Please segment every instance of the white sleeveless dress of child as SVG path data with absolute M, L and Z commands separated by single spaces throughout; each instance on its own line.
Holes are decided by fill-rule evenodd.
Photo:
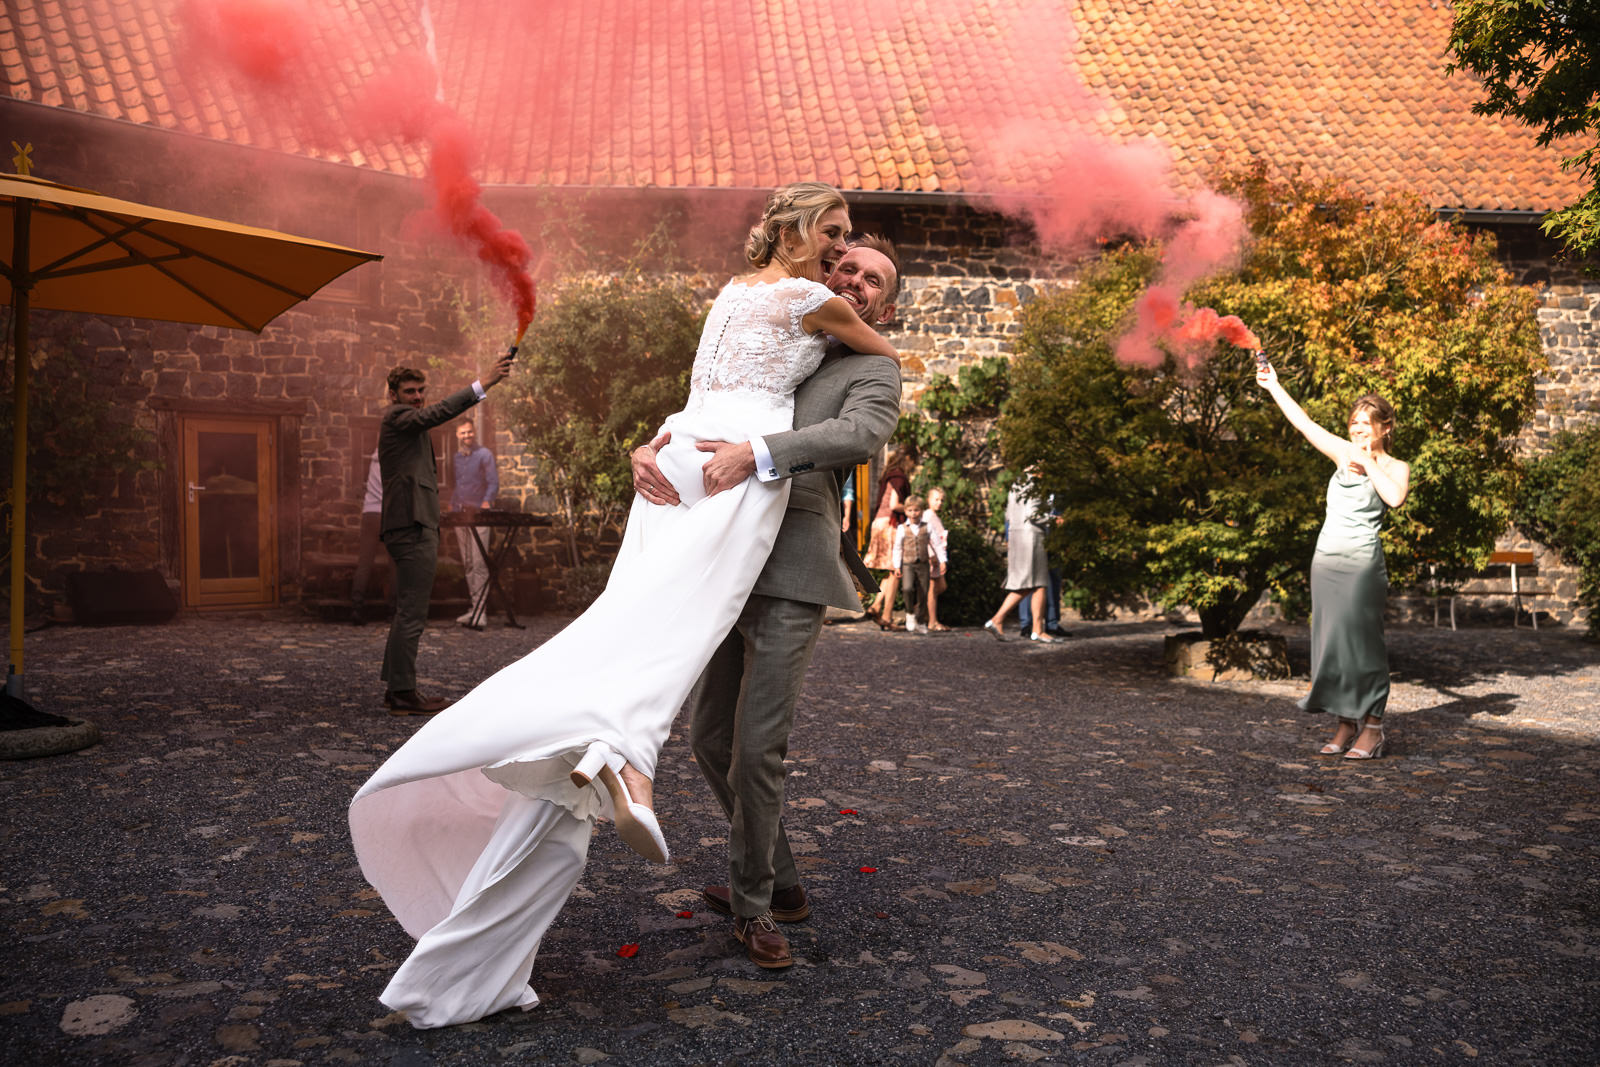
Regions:
M 833 295 L 822 285 L 802 278 L 773 283 L 729 284 L 709 312 L 694 364 L 688 403 L 662 426 L 673 435 L 657 461 L 682 497 L 680 506 L 655 506 L 635 495 L 623 542 L 604 592 L 585 613 L 530 654 L 492 676 L 416 732 L 358 791 L 348 811 L 353 843 L 363 873 L 418 945 L 380 998 L 419 1028 L 450 1025 L 539 1002 L 528 981 L 540 939 L 581 876 L 595 816 L 613 814 L 602 789 L 574 786 L 568 775 L 591 742 L 605 742 L 651 779 L 674 718 L 713 652 L 733 626 L 771 550 L 787 504 L 789 482 L 749 480 L 709 498 L 703 493 L 701 467 L 712 453 L 694 450 L 698 440 L 740 441 L 792 429 L 794 391 L 824 355 L 825 337 L 805 333 L 800 320 Z

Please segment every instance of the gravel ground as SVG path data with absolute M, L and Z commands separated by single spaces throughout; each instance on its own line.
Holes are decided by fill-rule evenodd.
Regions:
M 55 628 L 28 636 L 29 695 L 41 708 L 98 722 L 105 741 L 80 753 L 4 766 L 0 907 L 9 931 L 0 978 L 6 1060 L 20 1064 L 630 1064 L 1339 1063 L 1595 1063 L 1600 1042 L 1600 648 L 1565 630 L 1392 630 L 1391 754 L 1364 764 L 1314 755 L 1330 724 L 1295 710 L 1308 656 L 1305 630 L 1285 628 L 1298 677 L 1286 683 L 1198 684 L 1161 673 L 1162 622 L 1082 624 L 1059 646 L 995 641 L 976 631 L 917 636 L 846 624 L 823 633 L 790 749 L 789 825 L 816 912 L 788 930 L 800 962 L 788 973 L 763 972 L 741 956 L 727 920 L 701 909 L 698 887 L 725 879 L 725 826 L 678 733 L 664 755 L 656 800 L 675 853 L 673 866 L 648 867 L 599 827 L 586 876 L 535 964 L 541 1007 L 442 1031 L 417 1032 L 375 999 L 411 944 L 359 876 L 344 827 L 344 806 L 357 786 L 417 725 L 379 707 L 382 631 L 270 615 L 189 617 L 159 628 Z M 421 653 L 425 692 L 459 692 L 555 630 L 563 620 L 539 617 L 525 630 L 430 627 Z M 648 631 L 618 634 L 618 664 Z

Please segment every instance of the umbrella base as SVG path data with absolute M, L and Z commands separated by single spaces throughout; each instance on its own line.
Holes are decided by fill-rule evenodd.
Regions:
M 67 753 L 93 745 L 101 739 L 99 728 L 92 723 L 70 719 L 39 711 L 25 701 L 8 694 L 0 694 L 0 759 L 11 760 L 42 757 Z

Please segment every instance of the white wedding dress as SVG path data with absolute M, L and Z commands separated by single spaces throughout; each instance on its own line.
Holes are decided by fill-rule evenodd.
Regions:
M 749 480 L 709 498 L 704 495 L 700 468 L 712 453 L 695 451 L 698 440 L 738 441 L 792 429 L 794 389 L 818 367 L 826 338 L 805 333 L 800 320 L 833 296 L 824 286 L 802 278 L 773 283 L 729 284 L 711 308 L 694 362 L 688 403 L 662 426 L 673 435 L 657 461 L 682 497 L 680 506 L 655 506 L 635 495 L 622 545 L 604 592 L 584 614 L 527 656 L 498 672 L 424 726 L 386 761 L 355 795 L 348 815 L 361 870 L 418 945 L 380 998 L 422 1028 L 465 1022 L 511 1007 L 532 1008 L 539 1000 L 528 983 L 538 943 L 582 874 L 594 817 L 611 814 L 611 801 L 599 788 L 574 786 L 568 775 L 591 742 L 605 742 L 651 779 L 674 718 L 714 651 L 733 626 L 772 548 L 787 504 L 789 482 Z

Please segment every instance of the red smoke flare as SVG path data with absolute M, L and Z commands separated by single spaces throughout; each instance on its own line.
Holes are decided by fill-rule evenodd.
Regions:
M 473 143 L 465 123 L 453 113 L 442 115 L 432 128 L 429 139 L 431 150 L 428 182 L 434 196 L 434 209 L 456 238 L 475 251 L 479 259 L 489 266 L 495 287 L 511 301 L 517 316 L 519 338 L 533 318 L 536 304 L 535 286 L 528 269 L 532 253 L 521 233 L 506 228 L 481 202 L 481 185 L 472 177 Z
M 387 68 L 365 81 L 355 107 L 335 106 L 324 86 L 328 70 L 342 59 L 326 45 L 341 38 L 332 16 L 296 0 L 185 0 L 180 11 L 189 33 L 191 51 L 221 65 L 278 107 L 308 138 L 319 143 L 399 143 L 425 149 L 427 156 L 426 178 L 435 214 L 444 228 L 488 266 L 495 288 L 513 304 L 520 336 L 535 314 L 536 292 L 529 268 L 532 253 L 521 234 L 505 227 L 481 202 L 481 187 L 471 174 L 476 155 L 474 141 L 460 115 L 434 97 L 438 76 L 430 59 L 415 52 L 390 57 Z
M 1257 351 L 1261 346 L 1259 340 L 1240 318 L 1234 315 L 1220 316 L 1211 308 L 1203 307 L 1195 310 L 1190 316 L 1175 332 L 1175 337 L 1181 341 L 1201 343 L 1223 340 L 1241 348 Z

